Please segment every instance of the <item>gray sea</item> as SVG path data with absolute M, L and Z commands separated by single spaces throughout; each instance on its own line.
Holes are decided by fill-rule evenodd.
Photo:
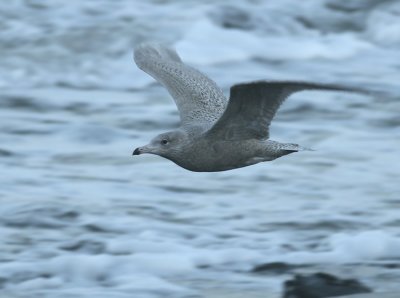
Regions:
M 400 0 L 341 1 L 337 0 L 225 1 L 120 0 L 116 1 L 10 0 L 0 4 L 0 290 L 10 297 L 43 297 L 47 298 L 82 297 L 118 298 L 280 297 L 283 283 L 295 273 L 305 274 L 322 271 L 346 278 L 356 278 L 377 292 L 400 291 Z M 288 155 L 272 162 L 220 173 L 192 173 L 156 156 L 131 157 L 133 149 L 146 143 L 157 134 L 178 127 L 179 119 L 175 105 L 166 90 L 135 66 L 132 57 L 133 46 L 145 41 L 158 41 L 175 47 L 184 61 L 205 73 L 217 82 L 228 96 L 230 86 L 239 82 L 258 80 L 298 80 L 342 84 L 372 90 L 370 95 L 328 92 L 305 92 L 294 95 L 282 106 L 271 127 L 272 140 L 296 143 L 316 150 Z M 270 270 L 283 262 L 288 270 Z M 253 270 L 266 263 L 265 270 Z

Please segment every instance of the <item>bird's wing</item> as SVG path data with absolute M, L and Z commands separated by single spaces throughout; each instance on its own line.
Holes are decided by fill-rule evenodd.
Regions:
M 269 127 L 273 118 L 283 101 L 292 93 L 305 90 L 325 90 L 340 91 L 363 92 L 354 88 L 326 84 L 299 82 L 278 82 L 256 81 L 232 86 L 230 90 L 230 98 L 226 109 L 220 118 L 206 133 L 206 135 L 228 140 L 259 139 L 265 139 L 269 137 Z
M 135 48 L 134 53 L 134 60 L 138 67 L 150 75 L 164 86 L 169 92 L 174 99 L 179 111 L 182 124 L 192 124 L 197 122 L 204 123 L 204 122 L 213 123 L 221 116 L 227 104 L 227 100 L 214 81 L 213 81 L 200 72 L 189 66 L 184 64 L 178 55 L 174 50 L 159 44 L 153 43 L 142 44 Z

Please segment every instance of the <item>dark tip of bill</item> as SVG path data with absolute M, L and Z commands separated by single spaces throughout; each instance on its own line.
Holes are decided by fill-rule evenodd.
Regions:
M 137 148 L 133 151 L 132 155 L 139 155 L 140 153 L 140 152 L 139 148 Z

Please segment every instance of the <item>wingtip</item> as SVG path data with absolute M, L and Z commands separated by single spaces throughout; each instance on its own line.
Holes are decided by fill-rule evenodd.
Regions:
M 154 60 L 155 59 L 163 59 L 172 60 L 178 62 L 182 62 L 179 56 L 175 50 L 169 46 L 158 42 L 149 41 L 145 42 L 139 44 L 134 47 L 133 56 L 134 60 L 136 64 L 140 65 L 145 62 L 151 60 L 150 57 Z
M 328 83 L 318 83 L 303 81 L 281 81 L 259 80 L 254 81 L 245 82 L 233 85 L 231 88 L 231 91 L 235 91 L 239 90 L 243 88 L 262 86 L 279 86 L 282 88 L 292 88 L 292 92 L 301 91 L 314 91 L 312 90 L 321 91 L 331 91 L 346 92 L 350 92 L 368 95 L 373 95 L 377 93 L 371 90 L 356 86 L 352 86 L 344 84 Z

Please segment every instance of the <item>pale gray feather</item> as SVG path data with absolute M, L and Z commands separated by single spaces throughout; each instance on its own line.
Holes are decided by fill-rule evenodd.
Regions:
M 279 82 L 258 81 L 231 86 L 230 96 L 228 105 L 222 116 L 205 135 L 219 139 L 230 140 L 261 139 L 267 139 L 269 136 L 269 127 L 273 118 L 283 101 L 292 93 L 305 90 L 321 90 L 344 91 L 350 91 L 363 92 L 354 88 L 326 84 L 299 82 Z
M 192 125 L 198 123 L 213 123 L 219 118 L 225 109 L 227 100 L 215 82 L 210 79 L 200 72 L 189 66 L 184 64 L 176 52 L 170 48 L 154 43 L 144 43 L 135 48 L 134 55 L 134 60 L 138 67 L 150 75 L 163 85 L 164 85 L 174 99 L 180 114 L 182 125 Z

